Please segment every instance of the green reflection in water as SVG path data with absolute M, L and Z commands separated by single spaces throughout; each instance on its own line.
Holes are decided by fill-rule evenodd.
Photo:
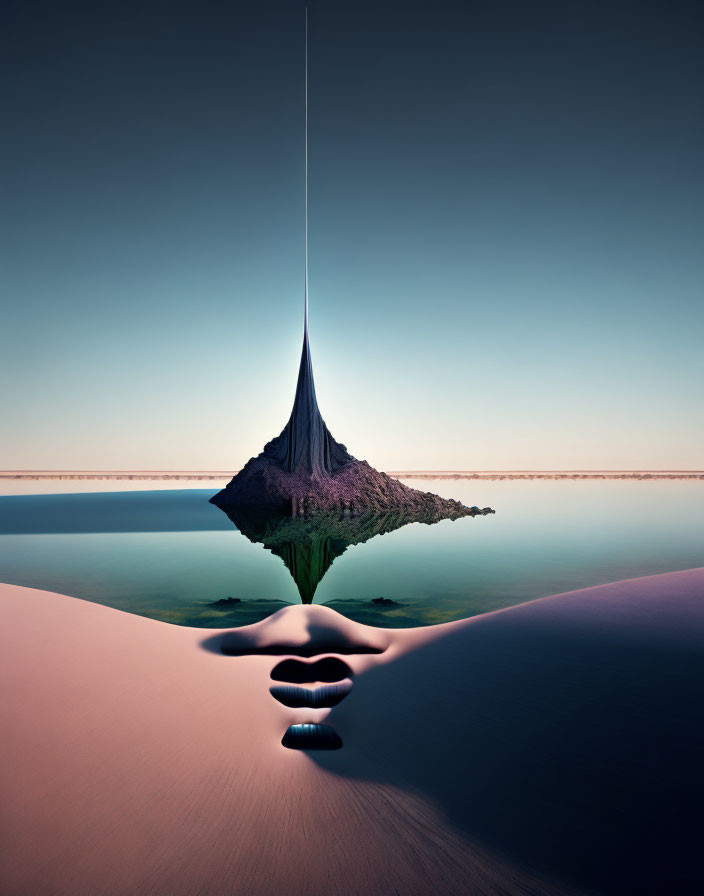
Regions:
M 393 627 L 438 623 L 494 610 L 550 594 L 626 578 L 704 565 L 704 484 L 696 482 L 451 482 L 433 482 L 432 489 L 470 504 L 496 507 L 496 516 L 441 521 L 431 526 L 391 518 L 339 520 L 291 534 L 292 520 L 280 520 L 263 527 L 244 522 L 239 533 L 225 514 L 207 502 L 213 491 L 204 490 L 0 497 L 0 581 L 56 591 L 169 622 L 206 627 L 229 627 L 257 621 L 277 609 L 307 596 L 362 622 Z

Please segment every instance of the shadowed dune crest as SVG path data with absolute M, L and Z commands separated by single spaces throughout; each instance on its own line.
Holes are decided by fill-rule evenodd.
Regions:
M 431 796 L 471 841 L 511 857 L 517 864 L 584 891 L 612 896 L 701 892 L 704 885 L 701 839 L 704 834 L 704 721 L 700 709 L 704 678 L 704 569 L 627 581 L 548 598 L 447 626 L 447 633 L 392 663 L 374 665 L 356 679 L 354 696 L 333 709 L 330 719 L 346 746 L 334 760 L 315 754 L 315 762 L 336 774 L 384 784 Z

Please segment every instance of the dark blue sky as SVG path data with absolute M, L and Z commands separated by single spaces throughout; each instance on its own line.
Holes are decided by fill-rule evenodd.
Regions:
M 313 357 L 321 409 L 334 434 L 356 454 L 386 468 L 702 467 L 703 430 L 701 417 L 704 158 L 702 12 L 697 3 L 402 4 L 310 2 L 311 321 Z M 303 267 L 303 6 L 297 3 L 10 4 L 3 4 L 1 169 L 3 326 L 0 347 L 5 388 L 0 410 L 10 438 L 2 438 L 0 466 L 7 468 L 229 468 L 238 466 L 281 429 L 289 412 L 300 345 Z

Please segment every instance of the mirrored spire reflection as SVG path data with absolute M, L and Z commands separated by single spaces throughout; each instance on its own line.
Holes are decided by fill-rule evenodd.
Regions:
M 265 508 L 228 508 L 222 510 L 236 527 L 249 541 L 259 544 L 283 560 L 297 587 L 302 603 L 311 605 L 319 583 L 336 558 L 342 555 L 349 546 L 363 543 L 378 535 L 389 533 L 411 523 L 433 524 L 443 519 L 453 519 L 452 513 L 415 513 L 407 511 L 364 512 L 359 514 L 319 513 L 309 517 L 293 517 Z M 473 507 L 471 515 L 481 515 L 492 511 Z

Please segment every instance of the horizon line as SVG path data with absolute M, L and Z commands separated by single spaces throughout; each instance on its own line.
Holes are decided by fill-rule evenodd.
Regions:
M 439 473 L 452 474 L 552 473 L 631 473 L 635 474 L 656 473 L 704 474 L 704 469 L 656 468 L 643 468 L 639 469 L 620 467 L 616 468 L 499 468 L 471 469 L 428 468 L 394 469 L 388 471 L 397 474 L 435 474 Z M 56 475 L 61 474 L 76 474 L 98 476 L 102 475 L 109 476 L 144 474 L 173 475 L 197 475 L 201 474 L 230 476 L 239 471 L 232 469 L 223 470 L 217 469 L 156 469 L 144 468 L 122 469 L 38 468 L 0 470 L 0 476 Z

